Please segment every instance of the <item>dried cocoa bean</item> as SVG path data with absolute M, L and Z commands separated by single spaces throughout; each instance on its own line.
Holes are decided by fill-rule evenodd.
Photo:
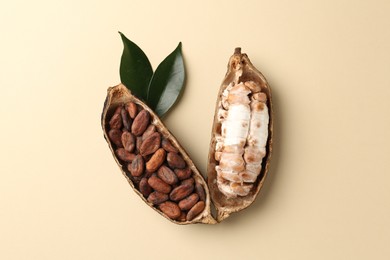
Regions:
M 148 179 L 144 177 L 140 180 L 139 187 L 139 189 L 141 193 L 142 193 L 144 197 L 148 197 L 152 192 L 152 189 L 148 183 Z
M 123 148 L 120 148 L 115 151 L 116 153 L 116 154 L 120 160 L 127 162 L 132 162 L 134 159 L 136 155 L 127 151 Z
M 142 137 L 138 136 L 140 137 L 136 137 L 136 148 L 139 153 L 140 148 L 142 144 Z
M 186 197 L 193 192 L 194 188 L 194 186 L 192 185 L 181 185 L 173 189 L 169 196 L 172 201 L 179 201 Z
M 120 113 L 118 113 L 114 114 L 111 118 L 110 123 L 109 121 L 110 129 L 121 129 L 122 127 L 122 118 Z
M 130 171 L 131 175 L 137 177 L 143 174 L 145 166 L 144 164 L 143 157 L 140 155 L 136 155 L 134 159 L 131 164 L 129 164 L 128 170 Z
M 205 201 L 206 199 L 206 197 L 205 192 L 203 187 L 200 183 L 196 183 L 195 188 L 196 192 L 198 195 L 200 200 Z
M 146 129 L 142 136 L 142 140 L 144 140 L 152 134 L 156 132 L 156 126 L 152 124 L 150 124 Z
M 141 110 L 135 118 L 133 122 L 131 130 L 134 135 L 139 136 L 143 134 L 149 124 L 150 116 L 149 112 L 145 110 Z
M 159 205 L 159 209 L 164 213 L 170 218 L 176 220 L 174 219 L 178 219 L 181 215 L 181 213 L 180 209 L 176 203 L 170 201 L 166 201 Z
M 155 132 L 145 139 L 142 142 L 140 149 L 140 153 L 142 156 L 146 156 L 147 155 L 152 154 L 157 151 L 157 150 L 160 146 L 161 141 L 161 137 L 160 133 L 156 132 Z
M 120 148 L 120 147 L 124 147 L 122 145 L 121 137 L 122 133 L 122 131 L 118 129 L 112 129 L 110 130 L 109 130 L 108 134 L 109 138 L 116 146 Z
M 121 141 L 123 146 L 126 151 L 131 152 L 134 150 L 135 144 L 135 139 L 133 135 L 129 132 L 128 131 L 124 131 L 121 136 Z
M 151 192 L 147 199 L 150 202 L 155 205 L 158 205 L 168 200 L 168 194 L 159 192 L 157 191 Z
M 158 170 L 157 174 L 162 180 L 168 184 L 172 185 L 177 183 L 178 181 L 178 179 L 175 173 L 168 167 L 164 165 L 162 165 Z
M 122 121 L 124 128 L 128 131 L 132 130 L 131 129 L 132 120 L 131 120 L 127 111 L 123 106 L 121 110 L 121 115 Z
M 178 204 L 179 208 L 182 210 L 188 210 L 190 209 L 198 202 L 199 198 L 198 194 L 194 193 L 192 193 L 192 194 L 185 198 L 181 200 Z
M 146 168 L 148 172 L 155 172 L 162 164 L 165 160 L 166 154 L 165 150 L 162 148 L 161 148 L 157 150 L 146 164 Z
M 185 168 L 183 169 L 175 169 L 174 171 L 177 176 L 180 180 L 188 179 L 191 176 L 192 172 L 190 168 Z
M 171 190 L 172 189 L 170 185 L 166 183 L 158 177 L 156 175 L 152 175 L 148 180 L 148 184 L 156 191 L 160 191 L 159 192 L 168 194 Z
M 126 104 L 126 108 L 130 116 L 130 118 L 134 119 L 136 117 L 138 109 L 137 110 L 137 105 L 133 102 L 129 102 Z
M 187 214 L 187 221 L 190 221 L 202 212 L 205 207 L 205 205 L 204 201 L 199 201 L 191 208 Z
M 181 183 L 181 185 L 194 185 L 195 180 L 193 179 L 195 178 L 190 178 L 183 180 Z
M 162 149 L 163 147 L 165 151 L 168 152 L 178 153 L 178 149 L 172 145 L 172 144 L 168 139 L 164 138 L 163 137 L 162 144 Z
M 184 160 L 181 155 L 176 154 L 178 153 L 169 152 L 167 156 L 167 160 L 168 164 L 171 168 L 177 168 L 181 169 L 185 167 L 186 165 L 185 161 Z

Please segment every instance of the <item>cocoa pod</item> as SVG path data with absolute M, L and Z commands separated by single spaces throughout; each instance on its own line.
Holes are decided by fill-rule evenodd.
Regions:
M 123 106 L 121 110 L 121 114 L 122 122 L 124 127 L 127 131 L 131 131 L 131 127 L 132 121 L 127 111 Z
M 146 168 L 148 172 L 155 172 L 162 164 L 165 161 L 166 153 L 164 149 L 161 148 L 157 150 L 146 164 Z
M 136 155 L 131 164 L 129 164 L 128 170 L 129 170 L 132 176 L 137 177 L 143 174 L 145 166 L 144 164 L 143 157 L 140 155 Z
M 186 197 L 193 192 L 194 188 L 194 185 L 180 185 L 173 189 L 169 195 L 170 199 L 173 201 L 177 201 L 181 200 Z
M 176 203 L 170 201 L 166 201 L 159 205 L 159 209 L 170 218 L 176 220 L 174 219 L 178 219 L 181 215 L 181 213 L 180 209 Z M 187 217 L 188 219 L 188 216 Z
M 170 193 L 171 189 L 172 189 L 170 185 L 166 183 L 158 177 L 154 175 L 152 175 L 148 180 L 148 184 L 156 191 L 158 191 L 162 193 Z
M 143 110 L 138 113 L 133 122 L 131 130 L 132 132 L 135 136 L 139 136 L 143 134 L 149 124 L 150 116 L 149 112 L 147 110 Z
M 142 141 L 142 143 L 139 151 L 142 156 L 144 156 L 155 153 L 160 146 L 161 140 L 161 135 L 157 132 L 155 132 Z
M 204 201 L 200 201 L 197 203 L 188 211 L 187 216 L 187 221 L 190 221 L 198 215 L 204 210 L 205 206 L 205 205 Z
M 121 136 L 121 142 L 125 150 L 129 152 L 133 152 L 135 145 L 135 139 L 133 135 L 129 132 L 128 131 L 124 131 Z
M 188 179 L 191 176 L 192 172 L 190 168 L 185 168 L 183 169 L 175 169 L 174 171 L 177 176 L 180 180 Z
M 168 200 L 169 197 L 168 194 L 159 192 L 157 191 L 151 192 L 147 199 L 150 202 L 155 205 L 158 205 Z
M 178 153 L 169 152 L 167 156 L 167 160 L 168 164 L 171 168 L 177 168 L 181 169 L 185 167 L 186 165 L 186 164 L 181 155 L 177 154 Z
M 164 165 L 162 165 L 158 170 L 157 174 L 159 178 L 160 178 L 165 182 L 168 184 L 172 185 L 177 183 L 178 181 L 178 179 L 175 173 L 168 167 Z
M 130 118 L 134 119 L 136 116 L 138 111 L 137 106 L 134 102 L 129 102 L 126 104 L 126 108 L 129 114 Z
M 121 139 L 122 131 L 118 129 L 111 129 L 108 133 L 109 138 L 118 148 L 123 147 Z
M 127 151 L 123 148 L 119 148 L 116 150 L 116 154 L 119 159 L 125 162 L 132 162 L 134 159 L 136 155 Z
M 153 191 L 149 184 L 148 183 L 148 179 L 145 177 L 144 177 L 140 180 L 139 185 L 139 189 L 141 193 L 142 193 L 144 197 L 148 197 L 152 192 Z M 167 197 L 168 199 L 168 196 Z
M 162 143 L 162 149 L 163 147 L 165 151 L 168 152 L 178 153 L 178 149 L 177 148 L 173 146 L 171 142 L 165 138 L 163 138 Z
M 199 198 L 198 194 L 194 193 L 179 201 L 178 205 L 181 210 L 188 210 L 190 209 L 198 202 Z

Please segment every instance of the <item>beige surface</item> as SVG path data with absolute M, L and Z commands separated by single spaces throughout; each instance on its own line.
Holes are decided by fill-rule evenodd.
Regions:
M 390 259 L 390 121 L 389 117 L 390 101 L 390 5 L 387 1 L 213 1 L 130 1 L 1 1 L 0 6 L 0 79 L 1 91 L 0 114 L 1 122 L 0 149 L 0 259 Z M 276 147 L 269 178 L 255 205 L 216 226 L 175 226 L 142 203 L 131 190 L 115 164 L 102 135 L 99 120 L 107 86 L 119 83 L 119 63 L 122 46 L 117 30 L 122 31 L 144 49 L 155 67 L 181 40 L 188 74 L 185 94 L 176 109 L 164 120 L 193 158 L 201 171 L 205 172 L 210 131 L 216 94 L 234 47 L 241 46 L 258 68 L 265 74 L 273 88 L 276 117 Z

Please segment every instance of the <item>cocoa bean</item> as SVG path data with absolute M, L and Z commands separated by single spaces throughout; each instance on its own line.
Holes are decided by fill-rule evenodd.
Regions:
M 137 177 L 143 174 L 145 166 L 144 164 L 143 157 L 140 155 L 136 155 L 134 159 L 130 165 L 129 163 L 128 170 L 130 171 L 131 175 Z
M 158 170 L 157 174 L 162 180 L 168 184 L 172 185 L 177 183 L 178 181 L 178 179 L 175 173 L 168 167 L 164 165 L 162 165 Z
M 178 153 L 178 149 L 172 145 L 172 144 L 168 139 L 164 138 L 163 138 L 162 142 L 162 146 L 164 149 L 165 150 L 168 152 Z
M 126 151 L 131 152 L 132 152 L 135 146 L 135 139 L 133 135 L 129 132 L 128 131 L 124 131 L 121 136 L 121 141 L 123 146 Z
M 148 172 L 155 172 L 162 164 L 165 160 L 166 154 L 165 150 L 162 148 L 160 148 L 154 153 L 150 159 L 146 164 L 146 168 Z
M 194 188 L 194 185 L 180 185 L 173 189 L 170 194 L 170 199 L 173 201 L 177 201 L 181 200 L 186 197 L 193 192 Z
M 146 156 L 147 155 L 152 154 L 157 151 L 157 150 L 160 146 L 161 141 L 161 137 L 160 133 L 156 132 L 155 132 L 142 141 L 142 143 L 140 149 L 140 153 L 142 156 Z
M 115 151 L 115 152 L 118 158 L 123 161 L 128 162 L 132 162 L 134 159 L 136 155 L 127 151 L 123 148 L 120 148 Z
M 134 135 L 139 136 L 143 134 L 149 124 L 150 116 L 149 112 L 145 110 L 141 110 L 135 118 L 132 125 L 131 130 Z
M 203 211 L 205 207 L 205 205 L 204 201 L 199 201 L 188 211 L 187 216 L 187 221 L 191 221 L 193 219 Z
M 140 137 L 136 137 L 136 148 L 139 153 L 140 148 L 142 144 L 142 137 L 138 136 Z
M 179 201 L 178 205 L 181 210 L 188 210 L 190 209 L 198 202 L 199 198 L 198 194 L 194 193 L 192 193 L 192 194 L 185 198 Z
M 166 183 L 158 177 L 156 175 L 153 175 L 148 179 L 148 183 L 153 189 L 162 193 L 166 193 L 167 194 L 171 191 L 171 187 L 170 185 Z
M 156 132 L 156 126 L 154 124 L 150 124 L 146 129 L 142 136 L 142 140 L 144 140 L 152 134 Z
M 159 192 L 157 191 L 151 192 L 147 199 L 150 202 L 155 205 L 158 205 L 168 200 L 168 194 Z
M 186 213 L 185 212 L 181 212 L 181 214 L 179 218 L 177 220 L 181 222 L 187 221 L 186 220 Z
M 170 201 L 166 201 L 159 205 L 159 209 L 170 218 L 175 220 L 179 218 L 181 216 L 181 212 L 180 209 L 176 203 Z
M 121 112 L 121 116 L 123 125 L 126 130 L 129 131 L 131 130 L 131 127 L 132 121 L 127 111 L 124 107 L 122 107 Z
M 183 169 L 175 169 L 174 171 L 177 176 L 180 180 L 188 179 L 191 176 L 192 172 L 190 168 L 185 168 Z
M 119 113 L 115 113 L 112 117 L 109 122 L 110 129 L 121 129 L 122 125 L 122 121 L 121 114 Z
M 176 154 L 178 153 L 169 152 L 167 156 L 167 160 L 168 164 L 171 168 L 178 168 L 180 169 L 185 168 L 186 164 L 184 160 L 181 155 Z
M 118 129 L 110 129 L 108 133 L 109 138 L 113 144 L 114 143 L 118 148 L 123 147 L 121 139 L 122 131 Z
M 148 183 L 148 179 L 144 177 L 140 180 L 139 187 L 139 189 L 141 193 L 142 193 L 144 197 L 148 197 L 152 192 L 152 189 Z
M 200 200 L 205 201 L 206 199 L 206 197 L 205 192 L 203 187 L 200 183 L 196 183 L 195 188 L 196 192 L 198 195 Z
M 126 104 L 126 108 L 130 116 L 130 118 L 134 119 L 136 117 L 138 109 L 137 110 L 137 105 L 133 102 L 129 102 Z
M 193 179 L 195 178 L 190 178 L 183 180 L 181 183 L 181 185 L 194 185 L 195 180 Z

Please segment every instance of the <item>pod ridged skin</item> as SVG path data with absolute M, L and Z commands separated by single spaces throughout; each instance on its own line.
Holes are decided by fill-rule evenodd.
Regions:
M 273 126 L 273 112 L 271 90 L 264 76 L 252 64 L 246 54 L 242 54 L 240 48 L 236 48 L 235 52 L 231 57 L 228 64 L 228 69 L 218 94 L 211 137 L 207 173 L 211 199 L 216 209 L 218 222 L 222 221 L 233 213 L 243 210 L 253 203 L 263 185 L 269 168 L 272 150 Z M 231 110 L 230 116 L 239 115 L 239 119 L 243 121 L 241 129 L 236 124 L 235 120 L 230 120 L 225 110 L 228 105 L 226 94 L 235 91 L 241 95 L 232 95 L 240 103 Z M 251 130 L 251 118 L 256 117 L 256 123 L 261 122 L 261 127 L 257 132 Z M 236 149 L 221 154 L 220 144 L 224 142 L 229 144 L 227 149 Z M 241 190 L 237 193 L 233 193 L 229 184 L 235 183 Z M 249 156 L 256 159 L 256 164 L 251 164 L 245 161 Z M 251 144 L 253 132 L 257 134 L 256 144 Z M 261 106 L 259 113 L 254 113 L 255 105 L 258 109 L 259 102 Z M 246 97 L 249 92 L 254 104 Z M 233 155 L 239 154 L 238 150 L 242 152 L 242 158 Z M 244 141 L 233 140 L 236 136 Z M 247 89 L 258 88 L 253 92 L 247 90 Z M 238 172 L 245 173 L 245 175 L 237 175 Z M 258 161 L 262 162 L 259 167 Z M 243 153 L 247 151 L 247 156 Z M 236 158 L 237 163 L 233 163 Z M 224 121 L 220 122 L 222 117 Z M 221 162 L 225 163 L 224 167 Z
M 211 216 L 210 207 L 210 193 L 206 183 L 202 176 L 186 152 L 178 142 L 174 136 L 169 131 L 156 114 L 144 103 L 132 94 L 123 84 L 116 85 L 118 86 L 108 88 L 107 93 L 107 97 L 104 104 L 101 122 L 105 138 L 108 144 L 112 154 L 122 173 L 138 196 L 147 204 L 157 212 L 173 223 L 182 225 L 196 223 L 215 224 L 216 220 Z M 157 131 L 161 133 L 162 137 L 168 139 L 177 150 L 179 151 L 187 165 L 193 172 L 193 176 L 196 182 L 201 184 L 205 191 L 206 195 L 205 206 L 202 212 L 190 221 L 180 221 L 172 219 L 165 214 L 145 198 L 142 194 L 135 186 L 132 180 L 127 175 L 121 162 L 116 155 L 114 148 L 109 140 L 108 132 L 110 127 L 108 121 L 112 116 L 117 108 L 128 102 L 133 102 L 149 112 L 150 114 L 150 123 L 156 126 Z

